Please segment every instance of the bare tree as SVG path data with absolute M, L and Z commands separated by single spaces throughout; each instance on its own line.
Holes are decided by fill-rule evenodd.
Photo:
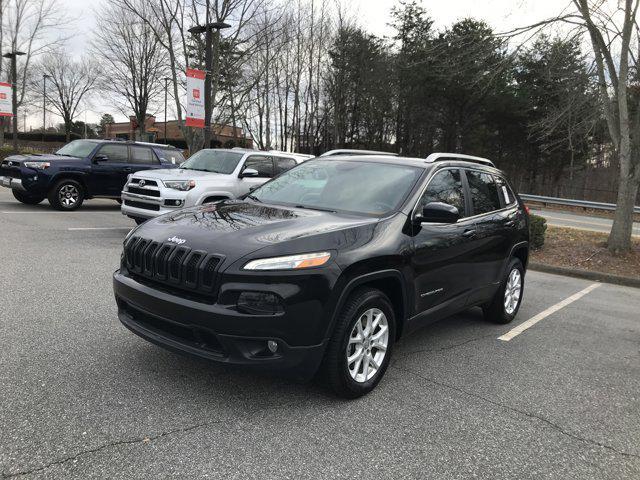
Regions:
M 638 27 L 636 16 L 640 4 L 640 0 L 623 0 L 611 9 L 611 2 L 580 0 L 573 0 L 591 43 L 599 81 L 600 95 L 610 137 L 617 154 L 619 162 L 619 178 L 617 204 L 613 225 L 609 236 L 608 247 L 611 252 L 630 250 L 633 221 L 633 210 L 640 180 L 640 95 L 633 96 L 630 91 L 631 71 L 638 71 L 638 57 L 640 51 L 634 51 L 639 45 L 631 43 L 634 36 L 638 41 Z
M 598 90 L 609 136 L 619 164 L 617 206 L 607 246 L 611 252 L 628 251 L 631 247 L 634 206 L 640 183 L 640 89 L 636 88 L 640 75 L 640 27 L 636 18 L 640 4 L 640 0 L 620 0 L 615 2 L 600 0 L 571 0 L 574 11 L 565 10 L 558 16 L 504 34 L 512 36 L 541 29 L 547 25 L 563 22 L 586 33 L 590 44 L 598 80 Z
M 7 51 L 19 51 L 25 54 L 18 57 L 17 80 L 16 84 L 18 101 L 18 106 L 22 105 L 27 95 L 27 86 L 32 75 L 32 68 L 33 60 L 39 56 L 57 48 L 68 38 L 65 29 L 70 20 L 68 14 L 62 10 L 56 0 L 1 0 L 0 5 L 0 48 L 3 53 Z M 10 68 L 0 62 L 0 74 L 10 81 Z M 4 128 L 0 128 L 0 144 L 4 143 Z
M 166 73 L 167 54 L 150 24 L 139 17 L 132 15 L 129 9 L 117 3 L 111 3 L 101 8 L 97 13 L 97 24 L 92 45 L 93 50 L 102 63 L 103 78 L 101 80 L 101 88 L 113 94 L 116 103 L 122 113 L 126 115 L 133 113 L 137 125 L 136 134 L 139 139 L 145 131 L 145 119 L 153 110 L 156 101 L 165 89 L 162 79 Z M 142 17 L 154 18 L 148 2 L 140 2 L 138 6 Z
M 72 60 L 63 50 L 57 50 L 47 55 L 42 61 L 37 64 L 37 69 L 49 77 L 48 83 L 53 87 L 48 90 L 46 98 L 47 104 L 51 106 L 55 112 L 62 117 L 65 129 L 66 141 L 69 141 L 73 121 L 79 113 L 79 109 L 87 99 L 87 95 L 95 88 L 99 76 L 97 67 L 87 59 L 76 61 Z M 42 85 L 43 79 L 39 76 L 37 81 L 31 84 L 35 91 L 43 91 Z

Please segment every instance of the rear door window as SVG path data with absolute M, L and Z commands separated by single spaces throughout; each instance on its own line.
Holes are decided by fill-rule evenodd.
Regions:
M 276 157 L 275 160 L 276 165 L 275 174 L 278 175 L 284 172 L 289 170 L 297 165 L 296 161 L 294 159 L 285 157 Z
M 157 163 L 155 157 L 151 148 L 147 147 L 135 146 L 131 146 L 131 163 L 138 164 L 152 164 Z
M 273 158 L 264 156 L 253 155 L 253 156 L 248 157 L 245 163 L 245 169 L 248 168 L 254 169 L 258 171 L 258 177 L 263 177 L 270 178 L 274 176 Z
M 467 170 L 466 172 L 473 208 L 474 215 L 482 214 L 501 209 L 501 203 L 497 185 L 492 175 L 482 172 L 474 170 Z
M 129 163 L 129 159 L 128 146 L 125 144 L 107 144 L 102 146 L 98 152 L 98 154 L 102 155 L 106 155 L 109 163 Z

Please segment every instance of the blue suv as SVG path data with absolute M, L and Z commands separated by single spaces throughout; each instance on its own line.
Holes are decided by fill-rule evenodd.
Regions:
M 120 200 L 121 192 L 129 174 L 142 170 L 175 168 L 185 160 L 180 151 L 173 146 L 138 142 L 87 139 L 72 141 L 53 154 L 13 155 L 6 158 L 2 163 L 0 169 L 0 185 L 12 189 L 13 196 L 20 202 L 32 205 L 37 204 L 47 198 L 52 207 L 58 210 L 69 211 L 78 209 L 84 200 L 99 197 Z

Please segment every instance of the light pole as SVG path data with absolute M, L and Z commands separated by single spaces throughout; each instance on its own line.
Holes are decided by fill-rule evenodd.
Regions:
M 204 95 L 205 119 L 204 142 L 204 148 L 210 148 L 211 134 L 211 127 L 210 129 L 212 110 L 211 88 L 212 80 L 212 60 L 213 56 L 212 47 L 212 31 L 216 30 L 216 46 L 219 46 L 220 29 L 230 28 L 229 24 L 222 22 L 209 23 L 209 0 L 206 1 L 206 20 L 205 25 L 197 25 L 187 30 L 192 34 L 196 34 L 205 33 L 205 86 Z
M 164 77 L 165 84 L 165 88 L 164 109 L 164 143 L 167 144 L 167 101 L 168 85 L 169 77 Z
M 16 64 L 17 56 L 24 55 L 26 54 L 23 52 L 17 51 L 13 50 L 15 51 L 3 54 L 3 58 L 9 58 L 11 61 L 12 88 L 12 102 L 13 124 L 12 122 L 13 130 L 13 148 L 16 153 L 18 151 L 17 132 L 18 127 L 17 110 L 17 66 Z
M 51 78 L 48 74 L 43 74 L 43 122 L 42 141 L 45 142 L 46 126 L 46 79 Z

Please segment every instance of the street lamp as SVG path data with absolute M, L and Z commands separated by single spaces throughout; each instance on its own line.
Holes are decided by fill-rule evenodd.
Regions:
M 164 143 L 167 144 L 167 99 L 168 85 L 169 77 L 164 77 L 165 84 L 165 88 L 164 109 Z
M 211 103 L 212 59 L 213 55 L 212 48 L 212 31 L 216 30 L 216 46 L 219 46 L 219 40 L 220 30 L 231 27 L 229 24 L 222 22 L 209 22 L 209 0 L 206 1 L 206 21 L 205 25 L 197 25 L 187 30 L 193 35 L 205 33 L 205 89 L 204 94 L 205 120 L 204 143 L 204 148 L 210 148 L 211 136 L 210 121 L 211 123 L 212 107 Z M 216 55 L 219 53 L 216 51 Z
M 46 74 L 43 74 L 43 122 L 42 141 L 45 142 L 46 124 L 46 80 L 50 78 L 51 78 L 51 76 Z
M 12 84 L 13 88 L 12 93 L 13 132 L 13 148 L 16 153 L 18 151 L 17 132 L 18 127 L 17 123 L 17 69 L 16 62 L 17 56 L 25 55 L 24 52 L 17 51 L 13 50 L 15 51 L 3 54 L 3 57 L 11 59 L 11 66 Z

